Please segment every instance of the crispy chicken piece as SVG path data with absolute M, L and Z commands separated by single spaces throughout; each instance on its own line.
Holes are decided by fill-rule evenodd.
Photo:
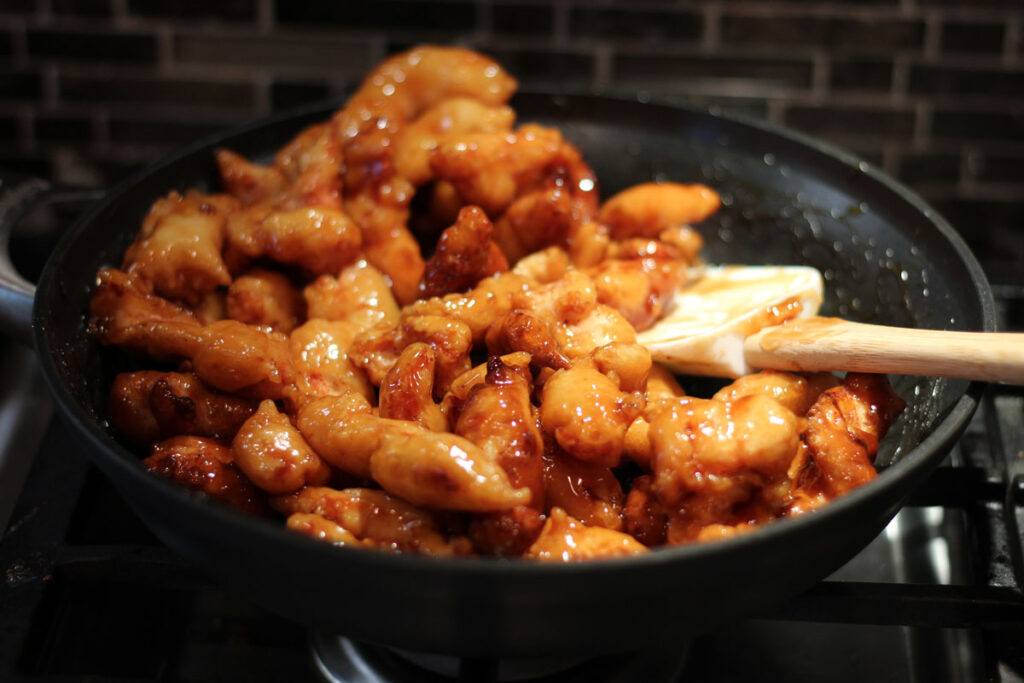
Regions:
M 296 425 L 308 444 L 330 465 L 363 479 L 370 479 L 370 457 L 379 445 L 382 420 L 374 414 L 369 401 L 355 390 L 342 394 L 324 396 L 302 405 L 297 414 Z
M 416 299 L 425 264 L 418 243 L 407 227 L 409 220 L 409 204 L 415 190 L 409 182 L 401 178 L 384 176 L 356 193 L 347 195 L 344 202 L 345 211 L 360 228 L 366 260 L 389 278 L 395 298 L 403 305 Z
M 236 152 L 224 148 L 216 150 L 215 155 L 222 183 L 227 193 L 235 197 L 246 207 L 276 198 L 284 193 L 288 183 L 281 170 L 274 166 L 264 166 L 252 163 Z
M 467 553 L 468 545 L 465 539 L 448 540 L 431 514 L 383 491 L 361 488 L 338 490 L 323 487 L 309 486 L 293 494 L 275 497 L 272 502 L 275 508 L 291 516 L 289 521 L 294 530 L 305 531 L 304 526 L 315 532 L 306 534 L 317 536 L 316 529 L 326 529 L 323 540 L 349 546 L 355 539 L 356 545 L 394 552 L 403 552 L 447 556 Z M 351 539 L 311 520 L 300 516 L 293 524 L 290 519 L 299 515 L 315 515 L 336 525 L 350 535 Z
M 234 436 L 240 426 L 256 409 L 255 402 L 210 390 L 192 373 L 138 371 L 117 374 L 112 385 L 108 407 L 108 419 L 120 435 L 133 444 L 146 445 L 172 436 L 191 435 L 228 439 Z
M 596 349 L 591 355 L 595 367 L 615 383 L 624 393 L 645 392 L 653 365 L 650 353 L 646 348 L 638 344 L 615 342 Z
M 649 436 L 650 422 L 662 408 L 673 403 L 673 399 L 685 396 L 685 392 L 670 371 L 660 364 L 652 364 L 647 377 L 645 388 L 645 413 L 634 420 L 627 430 L 624 443 L 624 455 L 638 465 L 646 472 L 652 471 L 651 454 L 651 444 Z
M 549 284 L 564 277 L 572 265 L 567 252 L 562 247 L 552 246 L 532 253 L 518 260 L 513 268 L 513 272 L 537 284 Z
M 404 318 L 399 325 L 393 328 L 380 327 L 366 331 L 357 337 L 350 350 L 350 355 L 355 365 L 365 371 L 371 383 L 379 386 L 405 347 L 412 343 L 423 342 L 431 346 L 436 355 L 435 395 L 440 397 L 446 392 L 455 378 L 471 367 L 469 355 L 472 345 L 472 335 L 468 326 L 453 318 L 431 315 L 420 315 Z
M 364 374 L 352 361 L 349 351 L 358 331 L 347 322 L 312 319 L 294 330 L 289 337 L 289 347 L 295 375 L 293 400 L 299 405 L 306 397 L 317 397 L 325 395 L 345 393 L 350 390 L 354 390 L 371 400 L 374 395 L 373 388 Z
M 622 315 L 613 309 L 597 302 L 597 296 L 593 281 L 589 277 L 577 270 L 570 270 L 562 280 L 512 295 L 512 308 L 521 310 L 546 323 L 561 353 L 571 360 L 585 356 L 602 346 L 616 342 L 636 343 L 636 331 Z M 528 350 L 512 348 L 507 350 Z
M 235 466 L 231 449 L 216 440 L 191 436 L 178 436 L 153 444 L 150 456 L 143 461 L 147 468 L 192 490 L 201 492 L 242 512 L 263 517 L 269 513 L 265 494 L 251 483 Z
M 458 414 L 473 388 L 478 385 L 486 383 L 489 361 L 478 365 L 457 376 L 452 382 L 444 396 L 441 405 L 442 412 L 448 416 L 449 424 L 454 424 L 458 419 Z M 512 368 L 526 370 L 530 365 L 531 359 L 528 353 L 516 352 L 498 356 L 502 364 Z
M 205 195 L 192 191 L 183 196 L 176 192 L 154 202 L 134 242 L 126 251 L 122 268 L 130 275 L 139 277 L 152 284 L 154 291 L 162 296 L 194 305 L 217 287 L 230 284 L 231 278 L 221 254 L 227 217 L 238 208 L 237 201 L 226 195 Z
M 262 269 L 253 269 L 233 281 L 228 288 L 226 303 L 226 317 L 251 325 L 266 326 L 286 334 L 291 332 L 305 317 L 305 304 L 301 295 L 288 278 L 279 273 Z
M 730 402 L 683 397 L 664 409 L 652 420 L 650 430 L 656 488 L 661 499 L 668 505 L 676 505 L 692 492 L 728 498 L 727 504 L 735 504 L 734 496 L 747 497 L 751 485 L 772 478 L 783 478 L 799 446 L 800 421 L 790 410 L 767 395 L 749 395 Z
M 452 183 L 465 203 L 478 205 L 491 217 L 499 216 L 519 194 L 542 181 L 549 164 L 556 159 L 563 142 L 558 130 L 533 124 L 527 124 L 511 132 L 474 133 L 447 137 L 432 153 L 430 163 L 436 177 Z
M 528 506 L 520 505 L 506 511 L 495 513 L 479 513 L 474 515 L 468 525 L 467 534 L 475 550 L 482 555 L 505 557 L 519 557 L 535 542 L 545 524 L 545 518 L 540 511 Z
M 289 515 L 285 522 L 286 527 L 290 530 L 317 540 L 339 546 L 360 547 L 371 547 L 364 544 L 353 534 L 338 524 L 318 514 L 297 512 Z
M 90 305 L 90 332 L 102 342 L 159 360 L 191 360 L 194 371 L 202 381 L 217 389 L 228 392 L 241 392 L 248 397 L 277 399 L 284 396 L 286 386 L 293 382 L 293 370 L 285 336 L 267 329 L 250 326 L 233 320 L 222 320 L 203 326 L 189 313 L 160 298 L 145 292 L 137 283 L 120 271 L 106 270 L 100 272 L 100 283 Z
M 602 204 L 598 216 L 598 221 L 609 228 L 612 239 L 621 240 L 633 237 L 655 237 L 663 230 L 702 221 L 716 211 L 720 205 L 720 198 L 712 189 L 698 184 L 688 185 L 667 183 L 645 183 L 631 187 L 611 197 Z
M 335 274 L 357 258 L 362 242 L 359 227 L 341 210 L 318 206 L 313 206 L 284 210 L 275 210 L 267 204 L 261 204 L 231 216 L 227 223 L 226 234 L 230 249 L 249 259 L 268 258 L 284 264 L 296 265 L 313 274 Z
M 906 404 L 891 388 L 885 376 L 849 372 L 842 385 L 824 391 L 808 410 L 806 427 L 801 435 L 820 474 L 826 491 L 833 496 L 842 494 L 875 478 L 876 472 L 873 463 L 879 443 Z
M 648 552 L 647 548 L 631 536 L 615 530 L 599 527 L 590 527 L 566 514 L 563 509 L 555 507 L 551 512 L 538 539 L 525 553 L 524 557 L 541 561 L 562 562 L 608 558 L 642 554 Z
M 491 106 L 471 97 L 453 97 L 439 102 L 422 113 L 416 120 L 401 128 L 394 138 L 394 163 L 397 174 L 405 178 L 415 185 L 422 185 L 434 179 L 430 166 L 430 153 L 443 140 L 449 136 L 481 132 L 510 131 L 515 119 L 515 113 L 510 107 L 502 105 Z
M 284 195 L 276 202 L 279 208 L 287 210 L 305 207 L 341 208 L 341 184 L 342 150 L 334 135 L 334 130 L 327 122 L 309 126 L 290 143 L 281 149 L 275 157 L 274 165 L 288 181 L 289 185 Z
M 559 452 L 558 448 L 552 448 L 543 457 L 544 473 L 544 484 L 548 508 L 562 508 L 572 517 L 589 526 L 606 528 L 618 531 L 622 530 L 625 495 L 611 468 L 581 461 Z
M 217 149 L 216 156 L 222 182 L 227 192 L 239 199 L 245 208 L 264 202 L 282 210 L 296 209 L 308 206 L 316 206 L 334 209 L 340 208 L 341 177 L 341 150 L 329 124 L 321 123 L 306 128 L 277 153 L 273 165 L 263 166 L 252 163 L 237 153 L 226 149 Z
M 608 260 L 587 271 L 594 283 L 598 301 L 620 312 L 638 332 L 649 328 L 667 312 L 679 287 L 687 278 L 686 262 L 680 261 L 659 261 L 652 258 L 630 260 Z
M 206 383 L 225 392 L 238 392 L 249 397 L 277 399 L 284 397 L 286 388 L 294 381 L 294 371 L 286 336 L 268 329 L 251 326 L 232 320 L 222 320 L 201 328 L 194 344 L 183 350 L 182 357 L 191 358 L 193 371 Z
M 443 232 L 437 244 L 435 252 L 427 262 L 419 288 L 421 298 L 438 297 L 455 292 L 465 292 L 473 288 L 483 279 L 508 270 L 508 263 L 498 247 L 490 238 L 493 226 L 482 210 L 474 206 L 467 206 L 461 210 L 455 223 Z
M 344 139 L 353 135 L 368 112 L 378 112 L 382 101 L 389 102 L 395 116 L 405 120 L 411 120 L 437 103 L 456 97 L 470 97 L 490 106 L 501 105 L 508 101 L 517 86 L 516 82 L 498 63 L 483 55 L 465 48 L 424 45 L 391 57 L 380 64 L 368 75 L 346 106 L 335 118 L 338 136 Z
M 438 509 L 480 512 L 495 512 L 527 504 L 531 497 L 530 489 L 514 487 L 501 467 L 479 448 L 466 439 L 450 433 L 433 433 L 411 423 L 404 423 L 401 429 L 397 426 L 384 430 L 380 436 L 380 447 L 370 456 L 371 475 L 385 490 L 414 504 Z
M 425 343 L 417 342 L 405 347 L 394 366 L 388 372 L 380 386 L 380 417 L 412 421 L 431 431 L 438 432 L 448 431 L 447 419 L 433 399 L 436 355 L 433 349 Z
M 653 490 L 653 476 L 644 475 L 634 479 L 626 499 L 624 511 L 624 530 L 646 546 L 656 546 L 665 543 L 668 523 L 668 513 Z
M 562 369 L 570 367 L 570 360 L 561 351 L 551 326 L 544 321 L 519 310 L 514 310 L 491 326 L 485 337 L 488 350 L 491 354 L 502 354 L 516 352 L 529 354 L 532 362 L 535 366 Z
M 789 500 L 790 484 L 787 474 L 790 464 L 799 452 L 800 419 L 775 400 L 763 395 L 750 395 L 731 402 L 685 398 L 665 408 L 652 420 L 650 431 L 655 493 L 670 514 L 666 540 L 673 544 L 698 540 L 703 530 L 711 525 L 724 525 L 714 533 L 736 532 L 740 526 L 765 522 L 782 515 Z M 738 527 L 728 531 L 723 527 Z
M 578 268 L 587 268 L 598 264 L 606 258 L 611 247 L 612 243 L 606 227 L 601 225 L 595 220 L 589 220 L 576 224 L 569 232 L 567 243 L 567 248 L 572 264 Z
M 98 274 L 98 284 L 90 302 L 89 333 L 103 344 L 117 346 L 133 353 L 152 357 L 158 360 L 166 360 L 175 357 L 178 349 L 197 334 L 201 326 L 195 315 L 184 308 L 154 294 L 149 286 L 138 277 L 113 269 L 101 269 Z M 181 335 L 188 338 L 181 341 Z
M 505 471 L 512 486 L 528 488 L 531 496 L 528 504 L 537 509 L 544 509 L 544 484 L 542 455 L 543 439 L 530 401 L 532 379 L 527 366 L 504 363 L 500 357 L 494 356 L 488 360 L 485 381 L 472 387 L 460 409 L 453 431 L 478 446 Z
M 330 468 L 313 450 L 285 414 L 280 413 L 272 401 L 264 400 L 256 411 L 241 427 L 231 443 L 236 465 L 256 486 L 272 494 L 290 493 L 308 485 L 318 486 L 326 483 L 330 477 Z
M 219 289 L 206 294 L 201 301 L 190 309 L 200 323 L 206 325 L 224 319 L 228 317 L 227 310 L 226 291 Z
M 743 396 L 752 395 L 765 395 L 774 399 L 799 416 L 806 415 L 808 410 L 822 392 L 836 386 L 840 383 L 839 379 L 830 373 L 814 373 L 802 375 L 772 370 L 763 370 L 759 372 L 741 377 L 717 392 L 712 398 L 723 401 L 733 401 Z
M 541 422 L 545 431 L 556 439 L 560 447 L 573 457 L 586 462 L 609 467 L 618 466 L 622 455 L 627 428 L 643 412 L 643 395 L 639 392 L 624 393 L 613 380 L 598 370 L 592 360 L 585 359 L 564 370 L 558 370 L 544 383 L 540 411 Z
M 395 325 L 399 319 L 399 309 L 387 281 L 381 272 L 366 261 L 361 259 L 343 269 L 337 276 L 322 275 L 304 289 L 303 293 L 310 319 L 341 320 L 352 324 L 357 331 L 361 332 L 379 325 Z
M 542 188 L 525 193 L 514 200 L 495 223 L 495 240 L 510 263 L 516 263 L 528 255 L 549 246 L 565 247 L 568 243 L 570 234 L 575 225 L 583 221 L 584 217 L 577 212 L 570 192 L 564 187 Z
M 483 279 L 475 288 L 464 294 L 453 294 L 416 301 L 402 310 L 402 318 L 409 318 L 419 316 L 447 316 L 467 325 L 474 343 L 481 341 L 490 326 L 512 310 L 512 299 L 529 288 L 529 283 L 524 277 L 510 273 L 503 273 L 497 276 Z

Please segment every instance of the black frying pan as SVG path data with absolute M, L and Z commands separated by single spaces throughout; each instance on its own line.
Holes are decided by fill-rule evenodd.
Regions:
M 143 519 L 168 545 L 268 608 L 299 621 L 357 638 L 418 650 L 475 656 L 605 652 L 635 648 L 697 632 L 781 601 L 816 583 L 870 542 L 953 443 L 974 410 L 981 387 L 958 380 L 896 377 L 895 386 L 911 405 L 887 438 L 879 457 L 886 469 L 878 479 L 812 515 L 771 524 L 755 533 L 717 543 L 662 549 L 641 557 L 562 566 L 487 559 L 446 560 L 335 548 L 286 531 L 281 524 L 249 518 L 145 471 L 136 457 L 113 438 L 104 418 L 107 388 L 120 359 L 88 338 L 83 322 L 98 268 L 119 262 L 152 201 L 173 189 L 218 188 L 213 149 L 223 145 L 251 157 L 266 158 L 304 126 L 327 117 L 330 109 L 320 108 L 257 123 L 204 140 L 124 182 L 75 224 L 54 251 L 40 280 L 33 309 L 33 336 L 44 372 L 61 412 L 82 439 L 82 445 Z M 917 196 L 854 157 L 784 129 L 683 108 L 587 96 L 520 95 L 514 103 L 521 119 L 557 125 L 595 167 L 605 197 L 633 183 L 654 179 L 707 182 L 723 195 L 724 208 L 703 226 L 709 262 L 806 263 L 824 271 L 828 293 L 823 313 L 894 325 L 966 330 L 993 330 L 995 309 L 982 270 L 952 228 Z

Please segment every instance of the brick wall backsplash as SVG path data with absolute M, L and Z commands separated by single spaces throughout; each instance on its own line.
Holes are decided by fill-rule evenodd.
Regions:
M 591 88 L 684 100 L 761 117 L 832 141 L 855 152 L 912 186 L 949 218 L 978 253 L 994 281 L 1022 280 L 1024 271 L 1024 2 L 1015 0 L 413 0 L 0 0 L 0 166 L 72 183 L 109 184 L 175 146 L 228 125 L 306 103 L 340 97 L 368 68 L 388 54 L 425 41 L 469 45 L 494 55 L 528 88 Z

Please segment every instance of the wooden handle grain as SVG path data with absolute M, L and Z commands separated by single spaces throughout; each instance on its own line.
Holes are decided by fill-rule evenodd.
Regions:
M 950 377 L 1019 384 L 1024 384 L 1024 334 L 944 331 L 890 327 L 850 322 L 834 318 L 811 317 L 791 321 L 783 325 L 766 328 L 746 339 L 744 345 L 744 357 L 751 367 L 796 371 L 846 371 Z

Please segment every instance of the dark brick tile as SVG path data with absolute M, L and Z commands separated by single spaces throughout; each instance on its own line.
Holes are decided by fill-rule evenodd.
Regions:
M 129 14 L 150 18 L 195 19 L 215 19 L 233 21 L 251 21 L 257 17 L 256 0 L 129 0 L 128 5 Z
M 174 41 L 175 58 L 181 62 L 205 65 L 222 64 L 241 66 L 302 67 L 328 69 L 336 73 L 355 73 L 363 75 L 371 63 L 369 43 L 347 41 L 319 35 L 309 36 L 269 36 L 205 33 L 179 34 Z
M 952 67 L 937 65 L 918 64 L 912 67 L 908 89 L 914 93 L 953 96 L 969 95 L 998 97 L 1003 96 L 1019 97 L 1024 90 L 1024 70 L 1014 70 Z
M 61 16 L 81 16 L 98 18 L 99 17 L 110 17 L 113 13 L 113 6 L 112 0 L 51 0 L 52 9 L 55 14 Z
M 675 89 L 695 84 L 707 84 L 713 86 L 722 86 L 724 81 L 756 84 L 763 87 L 806 88 L 811 85 L 812 65 L 809 60 L 800 60 L 691 56 L 674 56 L 620 53 L 613 62 L 613 73 L 616 84 L 626 87 L 643 88 L 668 88 Z
M 961 154 L 954 152 L 908 152 L 901 154 L 898 165 L 898 178 L 908 184 L 913 184 L 938 181 L 954 183 L 960 178 L 962 160 Z
M 42 93 L 42 81 L 39 73 L 25 71 L 0 71 L 0 100 L 25 99 L 38 99 Z
M 468 2 L 417 2 L 405 0 L 378 0 L 374 2 L 325 2 L 321 0 L 284 0 L 276 3 L 276 20 L 282 24 L 300 24 L 346 28 L 368 28 L 372 27 L 413 29 L 454 33 L 470 30 L 476 26 L 476 7 Z
M 26 14 L 33 13 L 36 8 L 35 0 L 5 0 L 0 5 L 0 15 L 5 14 Z
M 510 5 L 497 5 L 492 8 L 493 20 L 493 30 L 495 34 L 500 36 L 517 35 L 548 35 L 553 32 L 554 24 L 554 9 L 551 5 L 531 4 L 514 4 Z
M 550 50 L 538 51 L 510 49 L 484 50 L 490 56 L 499 62 L 511 74 L 519 80 L 520 86 L 525 88 L 556 84 L 566 84 L 589 85 L 593 82 L 595 66 L 592 55 Z
M 125 179 L 143 168 L 146 164 L 145 162 L 120 159 L 102 158 L 93 159 L 94 173 L 100 179 L 104 186 L 110 187 Z
M 0 58 L 8 58 L 12 56 L 13 52 L 13 38 L 10 33 L 0 32 Z
M 569 27 L 571 34 L 578 36 L 612 38 L 616 40 L 628 39 L 663 40 L 675 42 L 696 41 L 701 38 L 703 31 L 703 17 L 699 13 L 691 11 L 664 11 L 632 8 L 628 10 L 611 8 L 583 7 L 574 7 L 570 16 Z
M 859 5 L 890 6 L 900 4 L 901 0 L 830 0 L 829 4 L 838 5 Z M 822 0 L 786 0 L 791 4 L 802 4 L 808 6 L 820 5 Z M 765 2 L 764 5 L 771 5 L 771 2 Z
M 971 165 L 973 177 L 982 182 L 1009 183 L 1024 183 L 1024 154 L 1009 154 L 991 153 L 980 155 L 975 162 Z
M 126 103 L 159 106 L 171 105 L 223 107 L 233 109 L 250 109 L 253 104 L 252 89 L 248 83 L 204 81 L 187 79 L 169 79 L 117 76 L 100 77 L 96 76 L 62 75 L 59 80 L 59 91 L 62 98 L 72 102 L 86 102 L 110 104 Z
M 969 3 L 964 0 L 917 0 L 918 4 L 923 7 L 961 7 L 966 6 L 974 8 L 996 8 L 1019 9 L 1020 4 L 1020 0 L 969 0 Z
M 925 31 L 923 22 L 914 20 L 872 20 L 849 17 L 841 18 L 818 16 L 787 16 L 741 15 L 728 12 L 722 17 L 721 35 L 723 42 L 747 45 L 754 44 L 769 44 L 781 46 L 808 45 L 840 49 L 844 51 L 882 51 L 921 48 Z
M 941 48 L 943 52 L 962 53 L 1001 54 L 1003 47 L 1005 26 L 999 23 L 962 22 L 950 20 L 943 25 L 941 35 Z
M 932 138 L 939 139 L 980 140 L 998 142 L 1024 142 L 1024 111 L 1019 109 L 1015 111 L 953 110 L 938 109 L 933 114 L 931 128 Z
M 1020 239 L 1020 226 L 1024 224 L 1024 203 L 1013 197 L 1002 200 L 959 197 L 952 193 L 925 193 L 925 197 L 958 231 L 978 258 L 992 282 L 1020 283 L 1020 274 L 1024 268 L 1024 240 Z M 977 226 L 986 226 L 983 230 Z
M 18 121 L 13 115 L 0 115 L 0 141 L 12 142 L 16 140 L 18 136 Z
M 32 29 L 27 32 L 29 56 L 37 58 L 53 58 L 80 61 L 123 61 L 135 64 L 156 62 L 156 40 L 154 35 L 146 33 L 128 32 L 78 32 L 42 29 Z
M 304 104 L 325 101 L 331 97 L 331 90 L 329 86 L 323 83 L 307 82 L 273 82 L 270 87 L 271 106 L 275 110 L 279 110 L 291 108 Z
M 88 118 L 74 116 L 40 115 L 34 120 L 34 132 L 37 140 L 51 142 L 70 142 L 81 143 L 88 142 L 92 136 L 92 127 Z
M 893 64 L 891 60 L 843 57 L 832 57 L 831 66 L 830 86 L 835 90 L 850 91 L 867 91 L 886 92 L 892 90 L 893 74 Z
M 0 154 L 0 168 L 14 172 L 41 178 L 51 178 L 53 173 L 53 165 L 52 160 L 48 155 L 34 154 Z
M 914 115 L 912 111 L 899 109 L 827 106 L 820 107 L 801 106 L 792 106 L 785 113 L 785 125 L 848 145 L 852 142 L 859 144 L 886 139 L 905 140 L 912 135 L 914 124 Z
M 155 147 L 166 148 L 180 146 L 206 136 L 224 128 L 222 124 L 189 122 L 176 120 L 144 120 L 113 118 L 109 123 L 110 138 L 113 143 L 120 144 L 150 145 Z

